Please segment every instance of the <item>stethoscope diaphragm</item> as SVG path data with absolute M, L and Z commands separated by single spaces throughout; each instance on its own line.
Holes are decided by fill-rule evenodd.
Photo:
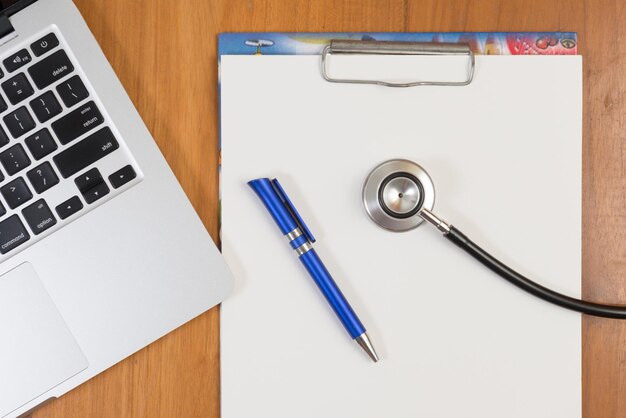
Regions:
M 435 202 L 435 190 L 432 180 L 426 171 L 419 165 L 409 160 L 397 159 L 384 162 L 373 169 L 366 179 L 363 189 L 363 201 L 366 211 L 371 219 L 382 228 L 396 232 L 401 232 L 413 229 L 420 225 L 424 220 L 419 214 L 423 209 L 432 210 Z

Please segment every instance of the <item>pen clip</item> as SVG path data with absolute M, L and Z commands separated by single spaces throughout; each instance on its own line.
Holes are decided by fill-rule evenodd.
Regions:
M 305 223 L 293 204 L 282 187 L 277 179 L 273 179 L 272 183 L 276 191 L 285 204 L 288 210 L 293 217 L 295 222 L 301 230 L 305 237 L 312 243 L 316 242 L 315 238 Z

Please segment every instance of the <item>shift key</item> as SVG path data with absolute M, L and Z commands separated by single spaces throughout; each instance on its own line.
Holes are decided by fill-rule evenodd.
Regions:
M 52 124 L 52 128 L 56 134 L 60 142 L 64 145 L 83 135 L 97 126 L 103 123 L 103 118 L 95 103 L 91 101 L 84 104 Z
M 111 128 L 105 127 L 82 140 L 56 155 L 53 159 L 63 177 L 67 178 L 86 168 L 97 161 L 119 148 L 119 145 L 110 129 Z

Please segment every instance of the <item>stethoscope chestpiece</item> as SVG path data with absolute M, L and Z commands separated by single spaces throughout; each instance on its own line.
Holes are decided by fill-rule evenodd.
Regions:
M 384 229 L 396 232 L 408 231 L 417 227 L 424 221 L 419 214 L 423 208 L 430 210 L 434 208 L 435 194 L 434 185 L 428 173 L 419 165 L 411 161 L 402 159 L 395 159 L 384 162 L 373 169 L 366 179 L 363 189 L 363 201 L 366 211 L 371 219 L 378 225 Z

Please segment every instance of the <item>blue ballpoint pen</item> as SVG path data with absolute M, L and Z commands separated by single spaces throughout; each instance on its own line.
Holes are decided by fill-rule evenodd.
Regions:
M 292 248 L 296 251 L 301 261 L 350 335 L 369 356 L 375 362 L 380 360 L 366 332 L 365 328 L 336 284 L 312 246 L 315 239 L 281 186 L 277 179 L 261 178 L 247 183 L 254 190 L 274 219 L 281 231 L 288 239 Z

